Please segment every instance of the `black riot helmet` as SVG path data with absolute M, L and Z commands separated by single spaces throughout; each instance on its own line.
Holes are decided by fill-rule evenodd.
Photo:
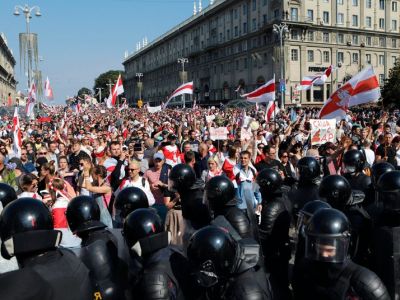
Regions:
M 257 176 L 256 181 L 259 186 L 262 193 L 273 193 L 279 189 L 282 185 L 282 178 L 278 172 L 277 170 L 270 168 L 266 168 L 261 171 Z
M 387 162 L 378 162 L 371 167 L 371 177 L 374 187 L 376 187 L 380 177 L 384 174 L 391 171 L 394 171 L 395 169 L 393 165 Z
M 17 196 L 15 191 L 14 188 L 9 185 L 4 183 L 0 183 L 0 208 L 3 208 L 9 203 L 14 200 L 17 199 Z
M 302 230 L 303 226 L 307 226 L 311 218 L 318 210 L 326 208 L 333 208 L 328 203 L 320 200 L 312 200 L 314 201 L 307 202 L 304 206 L 299 212 L 299 217 L 297 223 L 297 230 Z
M 349 203 L 352 193 L 351 186 L 347 179 L 342 176 L 338 175 L 329 175 L 322 179 L 319 188 L 319 196 L 324 199 L 334 208 L 338 209 L 342 209 Z
M 98 204 L 92 197 L 88 196 L 81 195 L 74 198 L 69 202 L 66 212 L 67 221 L 70 228 L 73 233 L 80 233 L 100 228 L 104 228 L 107 226 L 100 221 L 100 209 Z
M 313 181 L 319 177 L 321 173 L 320 165 L 317 160 L 313 157 L 303 157 L 298 161 L 297 166 L 299 173 L 299 180 L 304 182 L 305 181 Z
M 187 250 L 187 254 L 189 261 L 193 267 L 195 272 L 198 284 L 204 287 L 209 287 L 214 285 L 222 279 L 225 279 L 230 276 L 235 267 L 237 249 L 237 245 L 227 231 L 215 226 L 206 226 L 194 233 L 190 239 Z
M 170 191 L 177 192 L 181 191 L 188 190 L 192 187 L 196 180 L 196 176 L 194 171 L 189 165 L 183 164 L 178 164 L 172 168 L 169 174 L 168 188 Z
M 321 209 L 316 212 L 305 229 L 306 242 L 305 257 L 311 260 L 319 261 L 323 262 L 340 263 L 344 262 L 348 256 L 348 250 L 350 239 L 350 225 L 348 219 L 341 211 L 332 208 L 330 209 Z
M 61 239 L 61 233 L 57 231 L 53 230 L 53 221 L 51 213 L 44 203 L 36 199 L 27 197 L 21 198 L 8 204 L 3 210 L 0 216 L 0 237 L 2 242 L 1 247 L 1 253 L 3 257 L 8 259 L 15 255 L 39 251 L 40 250 L 52 248 L 58 245 Z
M 116 198 L 115 203 L 115 208 L 120 211 L 121 218 L 124 218 L 131 212 L 137 209 L 142 208 L 149 208 L 149 203 L 147 197 L 144 191 L 137 187 L 126 187 L 119 192 Z
M 344 173 L 350 174 L 354 174 L 355 173 L 360 172 L 364 169 L 366 160 L 364 155 L 363 152 L 359 151 L 360 150 L 351 149 L 344 153 L 343 158 L 343 165 Z
M 395 211 L 400 212 L 400 171 L 391 171 L 382 175 L 378 181 L 377 185 L 378 195 L 378 205 L 383 207 L 386 209 Z
M 235 189 L 233 184 L 231 180 L 225 176 L 215 176 L 208 181 L 206 185 L 205 196 L 208 202 L 210 209 L 215 211 L 221 209 L 231 201 L 235 198 Z
M 161 219 L 155 211 L 151 209 L 147 208 L 141 208 L 132 212 L 128 215 L 124 221 L 123 228 L 123 234 L 126 241 L 129 247 L 130 248 L 145 238 L 150 237 L 159 233 L 164 232 L 164 230 Z

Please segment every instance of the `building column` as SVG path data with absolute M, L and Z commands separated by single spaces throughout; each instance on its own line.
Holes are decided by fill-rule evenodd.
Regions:
M 360 10 L 360 29 L 364 29 L 365 25 L 365 0 L 359 0 Z
M 300 80 L 303 78 L 306 72 L 306 68 L 307 56 L 307 47 L 304 45 L 300 45 L 300 51 L 299 55 L 300 65 Z M 307 101 L 307 96 L 306 91 L 301 91 L 300 94 L 300 103 L 306 103 Z

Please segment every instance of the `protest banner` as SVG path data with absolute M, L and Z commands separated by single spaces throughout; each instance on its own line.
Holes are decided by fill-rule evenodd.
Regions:
M 336 132 L 336 119 L 312 119 L 310 120 L 311 126 L 311 141 L 312 145 L 319 145 L 323 144 L 327 142 L 335 142 Z
M 210 129 L 210 139 L 214 141 L 217 140 L 226 140 L 227 138 L 228 133 L 229 133 L 226 127 L 220 127 L 216 128 L 212 127 Z

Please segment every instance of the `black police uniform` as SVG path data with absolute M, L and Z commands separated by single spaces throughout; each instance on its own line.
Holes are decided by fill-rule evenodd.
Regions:
M 131 212 L 139 208 L 149 208 L 149 203 L 146 195 L 142 189 L 135 187 L 128 187 L 121 190 L 118 194 L 115 200 L 114 206 L 116 211 L 115 215 L 115 219 L 113 225 L 114 228 L 122 228 L 122 223 L 124 218 Z
M 377 207 L 375 208 L 373 217 L 374 221 L 374 227 L 372 233 L 372 268 L 383 281 L 388 289 L 390 296 L 394 299 L 400 299 L 400 171 L 391 171 L 382 175 L 379 180 L 377 185 L 378 191 L 378 196 Z
M 260 191 L 262 196 L 262 205 L 260 229 L 260 238 L 265 260 L 267 270 L 271 273 L 271 283 L 274 290 L 274 295 L 276 299 L 289 299 L 290 295 L 288 277 L 288 273 L 289 261 L 291 257 L 291 248 L 289 238 L 289 229 L 291 222 L 291 204 L 282 190 L 282 179 L 280 175 L 276 170 L 267 168 L 261 171 L 257 177 L 257 182 L 260 187 Z
M 53 230 L 53 223 L 51 215 L 47 207 L 41 202 L 32 198 L 22 198 L 9 204 L 8 204 L 2 212 L 0 218 L 0 233 L 2 240 L 1 248 L 3 257 L 8 258 L 15 255 L 21 268 L 31 268 L 41 276 L 49 285 L 54 290 L 54 299 L 93 299 L 93 292 L 89 277 L 89 272 L 85 265 L 70 251 L 65 249 L 56 248 L 61 240 L 61 232 Z
M 387 162 L 379 162 L 374 164 L 371 168 L 371 184 L 369 188 L 369 193 L 371 194 L 370 203 L 365 202 L 364 208 L 365 206 L 368 212 L 370 209 L 374 210 L 375 204 L 378 199 L 377 192 L 378 194 L 377 185 L 378 181 L 382 175 L 388 172 L 396 170 L 395 169 L 395 167 L 391 164 Z
M 70 229 L 82 239 L 81 247 L 78 256 L 90 271 L 90 276 L 95 290 L 99 292 L 102 299 L 119 299 L 123 298 L 123 288 L 124 284 L 123 280 L 127 275 L 127 266 L 124 266 L 123 261 L 118 258 L 118 243 L 116 238 L 107 230 L 105 225 L 100 220 L 100 208 L 93 198 L 88 196 L 79 196 L 72 199 L 68 205 L 66 214 Z
M 187 260 L 177 247 L 169 245 L 169 239 L 168 232 L 165 232 L 160 217 L 153 211 L 149 209 L 139 209 L 129 214 L 125 221 L 123 230 L 126 241 L 131 249 L 131 253 L 135 253 L 140 256 L 143 267 L 138 281 L 132 284 L 132 292 L 134 299 L 185 299 L 183 289 L 188 287 L 187 283 L 188 267 Z
M 306 257 L 295 264 L 294 272 L 293 285 L 294 295 L 296 300 L 311 299 L 343 300 L 348 299 L 365 299 L 372 300 L 376 299 L 383 300 L 389 300 L 390 298 L 385 286 L 376 274 L 371 271 L 352 262 L 348 257 L 347 251 L 350 240 L 350 225 L 346 216 L 338 210 L 334 209 L 319 209 L 311 219 L 305 230 L 306 240 Z
M 243 239 L 239 241 L 235 241 L 228 232 L 219 227 L 213 226 L 207 226 L 196 232 L 192 237 L 189 243 L 187 251 L 188 258 L 192 268 L 193 279 L 198 287 L 201 288 L 202 299 L 238 299 L 242 300 L 253 299 L 272 299 L 272 295 L 270 285 L 265 273 L 258 268 L 257 264 L 259 253 L 259 246 L 253 239 Z

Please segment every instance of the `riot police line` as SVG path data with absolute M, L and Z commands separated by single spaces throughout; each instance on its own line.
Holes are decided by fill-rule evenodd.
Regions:
M 182 247 L 170 244 L 170 237 L 156 211 L 149 207 L 145 193 L 133 186 L 119 192 L 114 204 L 118 213 L 117 228 L 110 229 L 100 221 L 100 208 L 90 196 L 78 196 L 70 201 L 66 213 L 70 230 L 82 240 L 81 247 L 75 251 L 59 247 L 62 236 L 61 231 L 54 230 L 50 210 L 41 202 L 32 198 L 17 198 L 14 190 L 5 184 L 0 184 L 1 215 L 0 221 L 1 254 L 5 259 L 16 258 L 20 269 L 0 275 L 0 299 L 267 299 L 400 299 L 400 173 L 387 163 L 378 163 L 371 167 L 371 178 L 362 172 L 365 159 L 360 151 L 350 150 L 344 154 L 345 176 L 331 175 L 321 178 L 321 169 L 318 161 L 310 157 L 301 158 L 298 164 L 299 180 L 293 187 L 285 186 L 280 174 L 274 169 L 266 168 L 257 174 L 256 182 L 262 197 L 260 219 L 255 216 L 253 203 L 247 203 L 247 209 L 238 209 L 233 182 L 224 176 L 213 177 L 205 184 L 198 179 L 190 166 L 178 163 L 169 173 L 169 190 L 179 193 L 185 228 Z

